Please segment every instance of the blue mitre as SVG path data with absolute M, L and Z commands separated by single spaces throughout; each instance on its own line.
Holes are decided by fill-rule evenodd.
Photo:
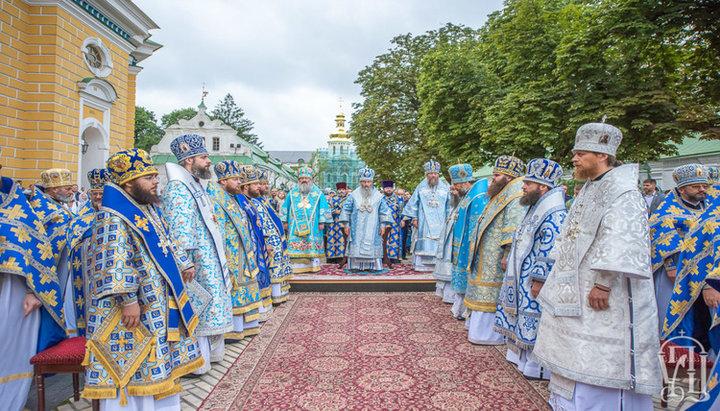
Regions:
M 241 165 L 239 162 L 232 160 L 226 160 L 217 163 L 214 167 L 215 173 L 219 182 L 230 178 L 236 177 L 240 177 L 241 169 Z
M 523 161 L 516 157 L 507 155 L 500 155 L 496 160 L 494 166 L 493 173 L 499 173 L 507 175 L 514 178 L 517 178 L 524 174 L 525 170 L 525 165 Z
M 439 163 L 434 160 L 431 160 L 424 164 L 424 169 L 426 174 L 431 173 L 439 173 L 441 167 Z
M 698 164 L 687 164 L 673 169 L 673 179 L 676 183 L 678 188 L 688 185 L 701 183 L 708 184 L 709 182 L 708 175 L 708 171 L 705 166 Z
M 268 182 L 268 174 L 267 170 L 261 168 L 257 168 L 256 170 L 257 174 L 257 178 L 259 182 L 264 183 L 264 182 Z
M 87 174 L 87 177 L 90 184 L 90 191 L 102 191 L 104 187 L 105 183 L 110 182 L 110 174 L 108 170 L 104 168 L 91 169 Z
M 203 137 L 195 134 L 187 134 L 178 137 L 173 140 L 170 145 L 171 150 L 179 162 L 187 158 L 208 153 L 208 152 L 205 146 L 205 142 Z
M 359 180 L 362 181 L 372 181 L 374 180 L 375 172 L 374 170 L 366 167 L 367 168 L 360 169 L 359 174 Z
M 121 185 L 126 182 L 146 175 L 157 175 L 158 171 L 154 165 L 152 159 L 148 153 L 141 149 L 134 148 L 126 150 L 120 151 L 116 153 L 107 160 L 106 165 L 112 180 L 116 184 Z
M 706 167 L 708 171 L 708 183 L 712 185 L 716 185 L 720 184 L 720 168 L 716 167 L 709 166 L 707 167 Z
M 239 176 L 241 181 L 241 185 L 244 185 L 252 183 L 258 182 L 257 177 L 257 172 L 254 166 L 250 165 L 243 165 L 240 167 Z
M 531 160 L 528 164 L 528 169 L 523 181 L 530 181 L 549 186 L 551 188 L 555 188 L 557 185 L 563 173 L 563 170 L 559 164 L 551 160 L 542 158 L 540 158 Z
M 314 172 L 312 168 L 308 167 L 302 167 L 297 170 L 298 178 L 303 177 L 308 177 L 312 179 L 314 174 Z
M 473 172 L 472 167 L 468 164 L 457 164 L 449 168 L 449 172 L 451 179 L 451 184 L 456 184 L 464 182 L 470 182 L 474 180 L 472 174 Z

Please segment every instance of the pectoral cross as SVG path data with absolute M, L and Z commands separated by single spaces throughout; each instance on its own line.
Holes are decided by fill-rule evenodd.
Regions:
M 572 226 L 569 228 L 566 234 L 566 236 L 571 238 L 572 239 L 576 239 L 577 236 L 579 232 L 580 231 L 577 223 L 575 222 L 573 222 Z
M 298 205 L 299 208 L 308 209 L 310 208 L 310 204 L 307 198 L 308 197 L 304 197 Z
M 170 247 L 171 243 L 164 237 L 163 236 L 158 244 L 158 246 L 163 249 L 162 250 L 165 256 L 167 257 L 168 253 L 168 248 Z

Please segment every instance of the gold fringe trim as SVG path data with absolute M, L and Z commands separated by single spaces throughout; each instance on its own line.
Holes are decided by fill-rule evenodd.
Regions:
M 248 337 L 256 335 L 260 333 L 260 327 L 258 326 L 259 327 L 252 328 L 245 330 L 244 331 L 245 337 Z
M 224 339 L 227 340 L 229 339 L 234 340 L 238 340 L 243 339 L 245 336 L 244 330 L 243 332 L 238 332 L 232 331 L 234 332 L 228 332 L 224 334 Z
M 181 384 L 179 381 L 175 381 L 177 382 L 176 386 L 172 389 L 170 391 L 159 394 L 154 395 L 154 399 L 156 400 L 160 400 L 179 393 L 183 392 L 183 388 Z
M 462 302 L 469 310 L 481 312 L 495 313 L 497 309 L 497 304 L 489 303 L 485 303 L 473 302 L 466 299 Z
M 127 391 L 127 395 L 137 396 L 156 395 L 163 395 L 168 396 L 182 391 L 182 387 L 179 382 L 179 378 L 203 366 L 205 362 L 199 354 L 197 358 L 172 370 L 170 377 L 161 382 L 149 385 L 129 385 L 126 387 Z M 86 385 L 83 390 L 82 397 L 89 399 L 110 399 L 117 398 L 118 394 L 118 388 L 107 388 L 89 387 Z M 125 396 L 125 389 L 120 389 L 121 402 L 123 402 L 123 397 L 125 397 L 125 405 L 127 405 L 127 400 Z
M 259 319 L 260 315 L 259 312 L 255 312 L 248 315 L 245 315 L 244 318 L 245 321 L 250 322 Z
M 235 316 L 247 313 L 248 312 L 257 309 L 262 306 L 262 301 L 257 301 L 242 307 L 234 307 L 233 310 L 233 315 Z
M 93 387 L 85 385 L 85 386 L 81 395 L 82 398 L 91 399 L 112 399 L 117 398 L 117 388 L 103 388 Z
M 286 295 L 272 299 L 272 303 L 277 304 L 282 303 L 288 300 L 289 300 L 289 294 L 286 294 Z
M 188 335 L 190 336 L 194 335 L 195 328 L 196 328 L 199 323 L 199 316 L 195 315 L 191 321 L 187 326 Z

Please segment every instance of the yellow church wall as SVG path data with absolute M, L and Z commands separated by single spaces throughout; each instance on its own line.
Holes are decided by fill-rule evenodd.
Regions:
M 85 64 L 81 50 L 85 39 L 92 37 L 100 39 L 109 50 L 113 66 L 111 73 L 104 79 L 114 86 L 117 98 L 110 108 L 108 121 L 110 154 L 133 145 L 136 74 L 131 74 L 129 47 L 121 36 L 97 31 L 86 22 L 58 6 L 31 6 L 20 0 L 2 1 L 0 12 L 0 81 L 0 136 L 2 175 L 21 180 L 25 183 L 37 181 L 42 170 L 54 167 L 68 168 L 77 180 L 80 157 L 80 127 L 83 115 L 97 118 L 102 123 L 105 119 L 102 112 L 96 114 L 87 106 L 81 111 L 81 97 L 78 82 L 94 75 Z M 82 10 L 80 14 L 89 20 L 94 18 Z

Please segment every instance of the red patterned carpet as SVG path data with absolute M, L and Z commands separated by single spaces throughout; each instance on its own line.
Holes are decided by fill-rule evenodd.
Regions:
M 494 347 L 474 346 L 467 342 L 463 323 L 451 317 L 448 306 L 442 303 L 431 293 L 295 293 L 288 302 L 276 308 L 273 317 L 252 340 L 200 407 L 205 410 L 244 409 L 248 410 L 279 409 L 333 410 L 358 409 L 532 410 L 549 410 L 543 391 L 544 383 L 528 383 L 504 357 L 504 352 Z

